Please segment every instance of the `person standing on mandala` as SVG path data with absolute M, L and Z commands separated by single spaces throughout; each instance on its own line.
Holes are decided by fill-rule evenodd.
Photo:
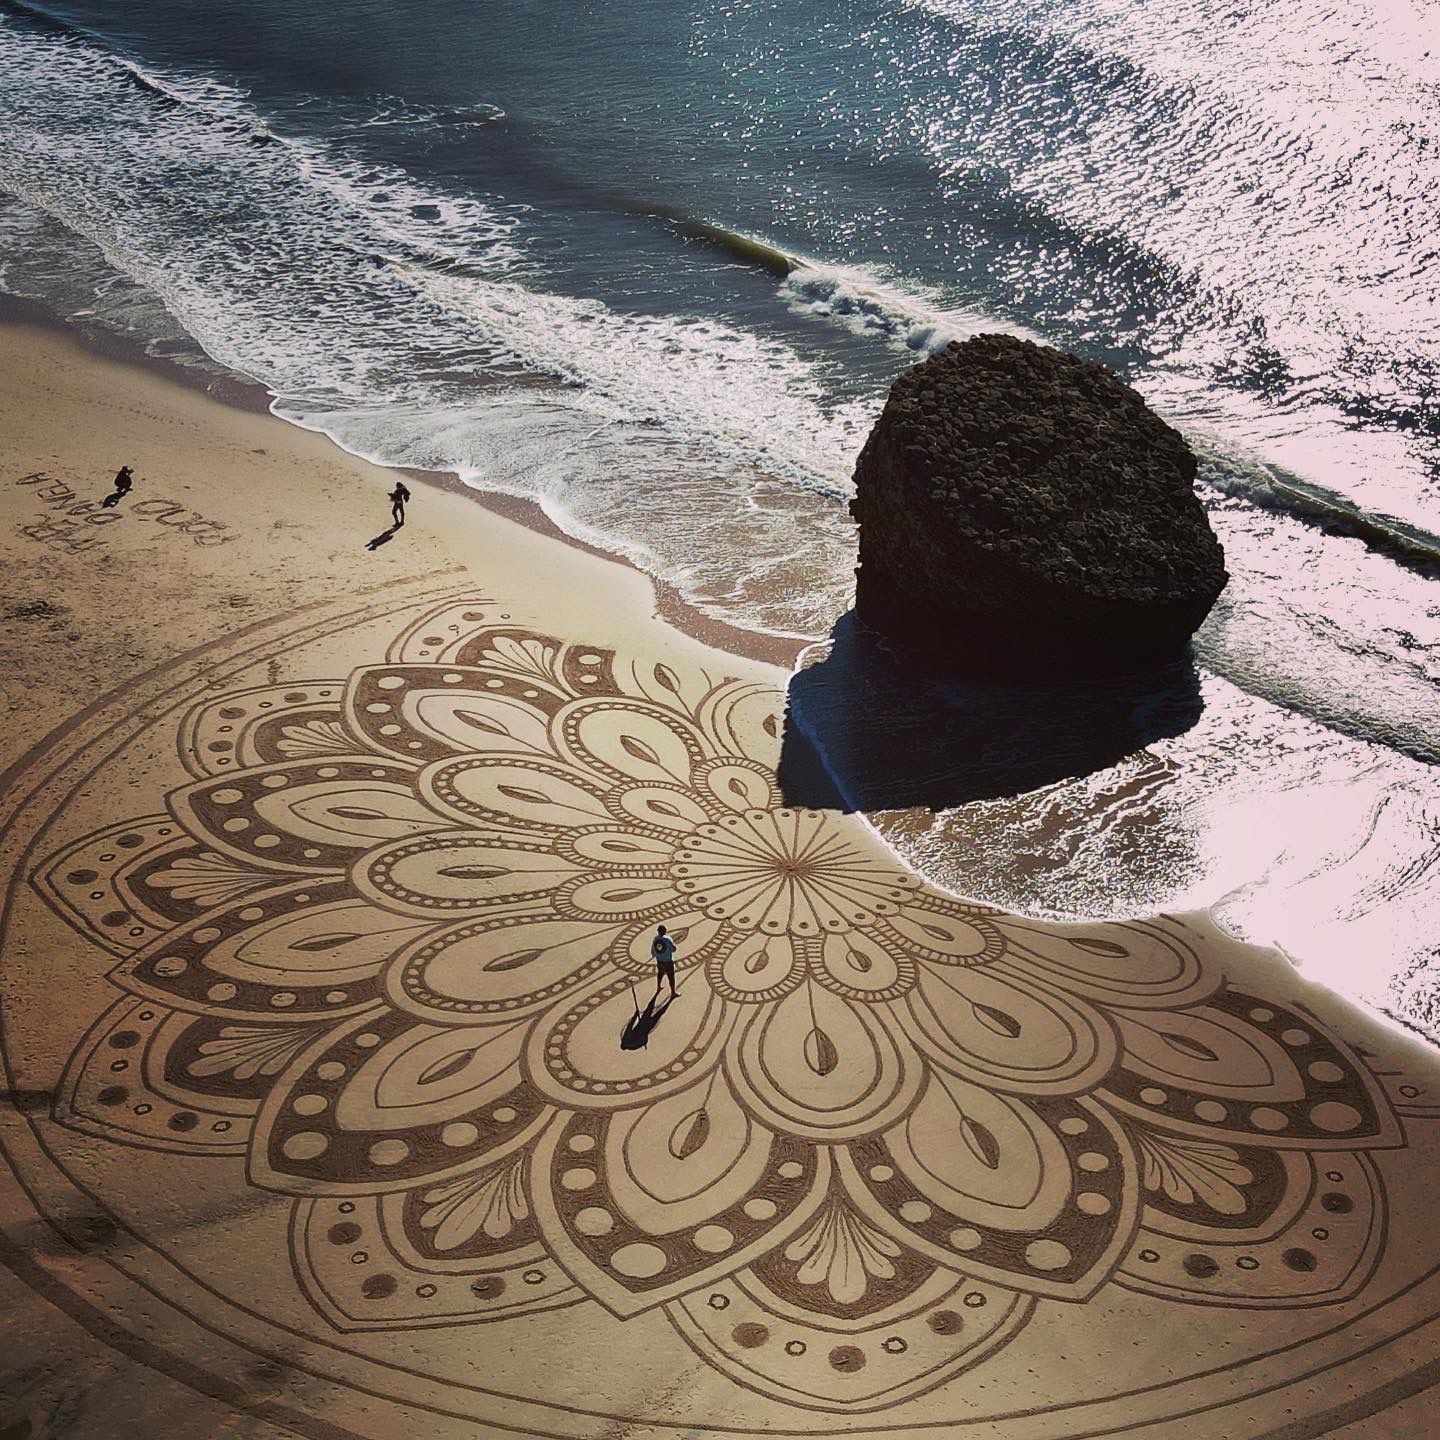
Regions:
M 675 998 L 678 993 L 675 981 L 675 966 L 674 961 L 675 943 L 667 933 L 665 925 L 660 924 L 651 946 L 651 953 L 656 962 L 657 970 L 656 998 L 660 993 L 662 984 L 668 981 L 671 999 Z

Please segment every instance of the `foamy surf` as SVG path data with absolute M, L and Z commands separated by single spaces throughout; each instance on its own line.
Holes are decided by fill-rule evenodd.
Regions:
M 792 312 L 803 317 L 831 321 L 854 334 L 878 339 L 921 357 L 944 348 L 948 344 L 999 327 L 1002 323 L 977 311 L 945 306 L 937 296 L 919 287 L 895 281 L 865 267 L 841 265 L 788 249 L 774 241 L 663 205 L 635 205 L 634 213 L 661 219 L 687 241 L 717 251 L 740 264 L 753 267 L 779 278 L 778 296 Z M 1015 324 L 1003 324 L 1006 330 L 1035 340 L 1040 337 Z
M 827 406 L 824 387 L 811 366 L 789 346 L 710 321 L 619 315 L 600 302 L 560 297 L 515 284 L 441 274 L 401 262 L 391 262 L 404 281 L 448 313 L 463 317 L 477 334 L 535 370 L 572 386 L 575 405 L 605 420 L 663 426 L 671 435 L 736 463 L 752 465 L 837 503 L 849 499 L 848 467 L 872 415 L 868 406 Z
M 797 314 L 829 320 L 857 334 L 880 339 L 920 359 L 974 335 L 1001 328 L 1034 340 L 1039 337 L 1015 325 L 998 323 L 993 317 L 942 306 L 936 298 L 912 291 L 859 267 L 828 264 L 807 259 L 798 261 L 779 289 L 782 300 Z

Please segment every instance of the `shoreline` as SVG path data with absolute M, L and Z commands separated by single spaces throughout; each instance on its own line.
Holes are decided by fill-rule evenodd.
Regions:
M 149 354 L 142 345 L 112 331 L 61 315 L 39 301 L 0 292 L 0 330 L 30 327 L 62 336 L 88 353 L 146 371 L 170 384 L 199 393 L 246 414 L 263 416 L 294 431 L 318 435 L 340 455 L 382 473 L 400 475 L 467 500 L 484 510 L 587 554 L 609 560 L 645 575 L 655 594 L 655 613 L 691 638 L 743 657 L 790 668 L 812 641 L 738 627 L 704 613 L 684 599 L 674 587 L 644 571 L 622 554 L 570 534 L 535 500 L 471 486 L 453 472 L 383 465 L 346 450 L 330 437 L 294 424 L 272 410 L 273 395 L 261 383 L 224 371 L 216 361 L 216 372 Z
M 637 580 L 648 596 L 647 611 L 686 637 L 743 660 L 777 667 L 805 687 L 807 651 L 824 657 L 831 641 L 793 640 L 728 625 L 696 610 L 673 590 L 623 556 L 567 534 L 533 499 L 475 489 L 451 473 L 380 465 L 349 452 L 324 433 L 292 423 L 270 410 L 270 394 L 259 384 L 148 355 L 142 347 L 108 331 L 66 320 L 38 303 L 0 295 L 0 333 L 47 335 L 80 355 L 116 365 L 182 394 L 197 396 L 333 459 L 337 467 L 363 476 L 368 487 L 388 486 L 387 476 L 403 474 L 452 506 L 457 525 L 450 548 L 463 561 L 467 533 L 483 534 L 484 515 L 518 527 L 541 541 L 619 568 Z M 837 758 L 813 735 L 806 734 L 811 760 L 806 768 L 818 794 L 845 798 L 890 851 L 958 893 L 1042 920 L 1075 923 L 1124 919 L 1166 909 L 1198 914 L 1243 944 L 1242 936 L 1228 927 L 1219 914 L 1232 893 L 1168 900 L 1163 894 L 1122 907 L 1054 904 L 1023 881 L 1017 890 L 996 890 L 977 874 L 958 874 L 934 853 L 966 845 L 968 834 L 963 805 L 949 821 L 943 811 L 910 801 L 865 803 L 864 758 L 856 753 Z M 1360 991 L 1359 981 L 1349 986 L 1333 981 L 1326 987 L 1385 1026 L 1439 1049 L 1440 1040 L 1423 1022 Z M 904 747 L 911 721 L 890 712 L 876 731 L 883 749 L 889 729 L 900 721 L 893 738 Z M 1273 934 L 1264 941 L 1286 965 L 1304 974 L 1308 963 L 1285 950 L 1283 935 Z M 879 702 L 861 688 L 851 699 L 866 708 Z M 386 508 L 375 495 L 377 515 Z M 870 742 L 859 736 L 860 751 Z

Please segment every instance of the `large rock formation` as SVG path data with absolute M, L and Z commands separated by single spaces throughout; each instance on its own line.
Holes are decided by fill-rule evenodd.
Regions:
M 1013 673 L 1139 669 L 1178 656 L 1226 583 L 1223 553 L 1191 488 L 1197 464 L 1185 441 L 1105 366 L 1009 336 L 984 334 L 938 353 L 898 378 L 857 463 L 852 513 L 860 525 L 858 613 L 863 620 L 952 662 Z

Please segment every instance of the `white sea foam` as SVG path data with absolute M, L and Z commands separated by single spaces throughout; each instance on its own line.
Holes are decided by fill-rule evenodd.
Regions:
M 813 367 L 787 345 L 711 321 L 617 314 L 600 302 L 557 296 L 506 283 L 436 274 L 412 265 L 395 265 L 407 283 L 449 313 L 463 316 L 481 335 L 523 359 L 528 366 L 574 386 L 574 404 L 602 419 L 659 426 L 734 463 L 747 463 L 837 501 L 849 497 L 849 468 L 873 413 L 868 406 L 826 406 L 824 388 Z
M 1012 324 L 1004 324 L 977 312 L 944 306 L 937 297 L 915 285 L 906 285 L 862 267 L 838 265 L 803 258 L 780 285 L 780 297 L 794 313 L 833 321 L 855 334 L 880 338 L 919 359 L 974 335 L 1000 329 L 1034 339 L 1039 337 Z
M 1201 477 L 1207 486 L 1283 511 L 1286 503 L 1286 482 L 1312 486 L 1314 521 L 1327 500 L 1335 518 L 1353 517 L 1352 533 L 1363 533 L 1367 521 L 1395 526 L 1397 543 L 1410 533 L 1418 550 L 1440 539 L 1430 532 L 1436 521 L 1434 496 L 1404 479 L 1415 471 L 1416 440 L 1402 431 L 1359 430 L 1337 406 L 1313 401 L 1298 412 L 1295 407 L 1276 408 L 1251 391 L 1216 386 L 1210 377 L 1189 371 L 1171 357 L 1130 377 L 1145 398 L 1213 462 Z M 963 307 L 947 305 L 931 290 L 858 266 L 842 266 L 798 256 L 796 268 L 779 284 L 779 296 L 793 313 L 834 323 L 852 333 L 879 339 L 918 360 L 977 334 L 1000 330 L 1044 345 L 1055 341 L 1039 332 Z
M 1424 777 L 1369 773 L 1318 785 L 1310 779 L 1264 794 L 1262 815 L 1256 797 L 1239 800 L 1216 816 L 1212 841 L 1248 865 L 1248 872 L 1232 871 L 1232 887 L 1213 904 L 1218 919 L 1241 938 L 1282 947 L 1312 979 L 1350 993 L 1416 1027 L 1440 1035 L 1440 996 L 1434 964 L 1440 957 L 1440 808 Z

